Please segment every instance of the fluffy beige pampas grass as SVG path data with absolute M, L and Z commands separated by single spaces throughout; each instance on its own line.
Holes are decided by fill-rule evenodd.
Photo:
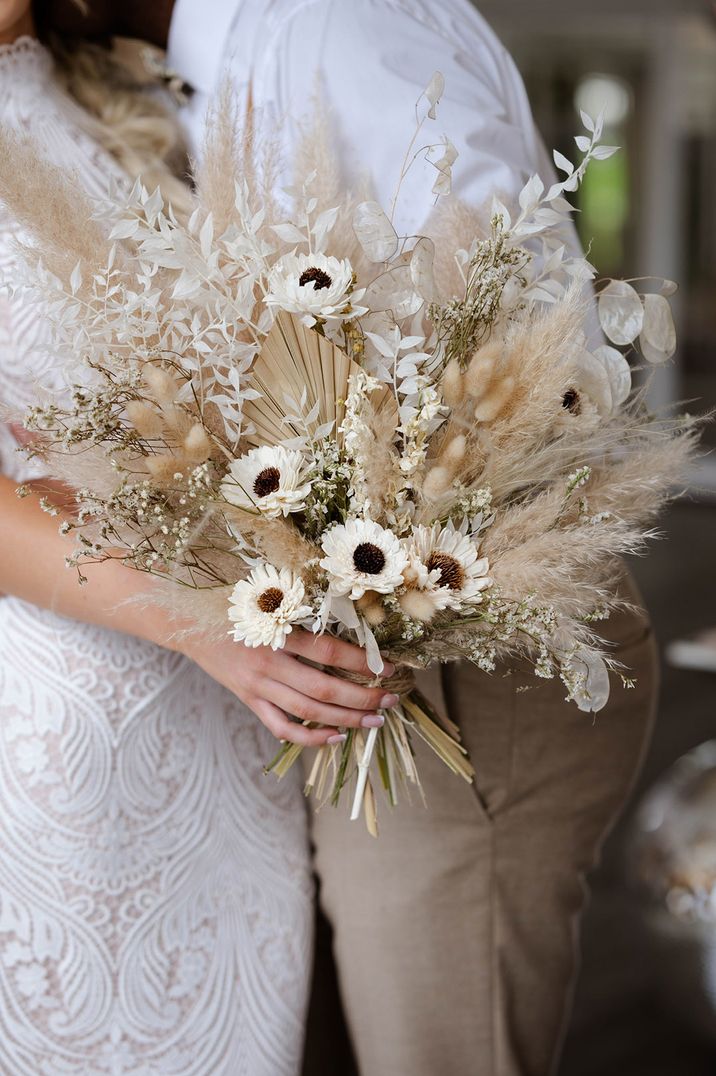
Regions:
M 9 130 L 0 127 L 0 199 L 23 230 L 30 235 L 45 266 L 63 280 L 68 280 L 76 263 L 80 264 L 85 282 L 106 264 L 110 246 L 104 227 L 91 219 L 96 207 L 74 177 L 43 159 L 32 143 Z
M 236 189 L 247 186 L 252 213 L 263 207 L 266 212 L 265 228 L 278 218 L 274 195 L 280 165 L 276 141 L 258 135 L 259 118 L 255 115 L 251 95 L 247 98 L 245 111 L 242 115 L 230 82 L 227 78 L 222 84 L 209 112 L 203 149 L 200 160 L 194 163 L 194 171 L 197 203 L 205 213 L 213 215 L 215 235 L 221 236 L 233 222 L 239 224 L 236 208 Z

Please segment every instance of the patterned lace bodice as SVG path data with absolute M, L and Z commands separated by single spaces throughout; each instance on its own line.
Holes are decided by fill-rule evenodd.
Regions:
M 276 744 L 244 705 L 183 657 L 128 636 L 67 620 L 10 597 L 0 597 L 0 1071 L 6 1076 L 286 1076 L 298 1072 L 310 955 L 312 913 L 303 800 L 295 782 L 263 777 L 262 768 Z M 25 39 L 0 51 L 0 122 L 27 133 L 56 164 L 72 168 L 84 190 L 102 196 L 117 166 L 84 131 L 82 113 L 55 80 L 50 56 L 38 43 Z M 19 295 L 0 291 L 0 406 L 21 412 L 42 389 L 61 393 L 64 379 L 53 363 L 46 330 Z M 17 453 L 8 426 L 0 424 L 0 470 L 20 481 L 36 473 Z M 0 279 L 12 282 L 16 226 L 0 205 Z

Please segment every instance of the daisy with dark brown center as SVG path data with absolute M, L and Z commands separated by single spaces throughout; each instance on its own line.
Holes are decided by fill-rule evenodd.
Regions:
M 444 527 L 437 523 L 430 527 L 416 526 L 411 537 L 404 542 L 409 564 L 405 572 L 406 589 L 399 595 L 400 604 L 408 616 L 423 621 L 430 620 L 436 613 L 448 609 L 456 610 L 482 600 L 482 591 L 492 583 L 488 576 L 489 565 L 487 558 L 480 558 L 474 541 L 451 524 Z
M 255 495 L 259 498 L 263 498 L 279 489 L 281 476 L 278 468 L 274 467 L 268 467 L 261 471 L 257 476 L 253 484 L 253 488 Z
M 303 287 L 312 283 L 315 291 L 332 287 L 333 281 L 329 274 L 316 266 L 312 266 L 302 272 L 299 278 L 299 286 Z
M 236 583 L 230 600 L 229 617 L 233 624 L 231 632 L 235 640 L 240 641 L 251 647 L 270 646 L 275 650 L 282 648 L 294 625 L 307 625 L 313 614 L 312 607 L 305 602 L 305 588 L 301 578 L 285 568 L 280 571 L 267 562 L 254 568 L 247 579 Z
M 318 322 L 334 324 L 353 319 L 366 312 L 366 308 L 358 305 L 364 294 L 364 289 L 356 289 L 352 266 L 347 259 L 340 260 L 317 252 L 304 254 L 289 253 L 279 258 L 269 271 L 265 301 L 269 308 L 275 311 L 299 315 L 304 324 L 311 326 Z
M 227 502 L 246 511 L 259 512 L 269 518 L 275 518 L 303 510 L 311 485 L 305 481 L 306 465 L 302 453 L 279 446 L 256 447 L 231 463 L 228 473 L 221 485 L 221 493 Z
M 281 605 L 284 599 L 284 593 L 280 588 L 273 586 L 258 594 L 256 603 L 259 609 L 265 613 L 274 613 Z
M 370 574 L 378 574 L 383 570 L 386 560 L 384 553 L 379 547 L 372 543 L 365 542 L 359 544 L 355 549 L 353 555 L 353 561 L 354 565 L 359 572 Z
M 465 580 L 465 570 L 458 560 L 449 554 L 438 551 L 433 551 L 428 558 L 426 565 L 428 572 L 438 572 L 437 586 L 459 591 L 463 588 Z
M 328 576 L 331 591 L 336 594 L 347 595 L 354 600 L 360 599 L 368 591 L 385 594 L 394 592 L 403 582 L 402 573 L 407 563 L 407 558 L 399 540 L 393 533 L 370 519 L 350 519 L 345 524 L 337 525 L 325 533 L 322 540 L 322 547 L 326 555 L 320 562 Z

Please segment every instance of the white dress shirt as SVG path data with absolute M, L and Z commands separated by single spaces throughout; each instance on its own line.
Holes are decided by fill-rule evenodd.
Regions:
M 254 106 L 274 135 L 278 133 L 286 170 L 281 179 L 289 181 L 288 167 L 298 122 L 310 113 L 317 88 L 337 119 L 340 160 L 348 183 L 370 171 L 377 199 L 388 208 L 415 125 L 415 103 L 437 69 L 445 76 L 446 89 L 435 120 L 427 119 L 417 146 L 437 142 L 446 134 L 460 153 L 453 169 L 453 190 L 465 201 L 479 207 L 497 193 L 512 201 L 529 175 L 537 171 L 550 183 L 552 169 L 537 133 L 521 79 L 509 55 L 470 0 L 177 0 L 170 27 L 168 62 L 197 91 L 182 112 L 191 147 L 199 155 L 208 102 L 227 72 L 244 102 L 250 84 Z M 433 166 L 420 159 L 404 183 L 395 219 L 400 234 L 415 234 L 436 200 L 431 190 L 437 174 Z

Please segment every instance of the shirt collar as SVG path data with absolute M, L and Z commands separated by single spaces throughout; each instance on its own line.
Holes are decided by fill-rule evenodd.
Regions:
M 212 93 L 222 65 L 222 60 L 230 29 L 242 0 L 176 0 L 171 17 L 167 54 L 167 66 L 199 92 Z

